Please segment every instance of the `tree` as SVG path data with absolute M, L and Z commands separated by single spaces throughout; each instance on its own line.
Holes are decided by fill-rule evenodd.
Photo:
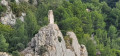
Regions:
M 36 14 L 36 18 L 38 25 L 42 26 L 47 25 L 48 21 L 45 19 L 48 17 L 45 17 L 49 15 L 47 15 L 48 13 L 48 5 L 44 4 L 40 4 L 38 7 Z
M 107 22 L 109 22 L 109 25 L 111 25 L 111 24 L 115 26 L 116 27 L 120 28 L 119 25 L 120 27 L 119 23 L 120 21 L 119 17 L 120 19 L 120 10 L 117 8 L 113 8 L 111 12 L 110 13 L 109 18 Z
M 13 31 L 12 27 L 9 25 L 5 25 L 1 23 L 0 24 L 0 34 L 4 34 L 8 35 L 12 32 L 10 31 Z
M 1 17 L 1 13 L 6 11 L 7 9 L 5 6 L 1 5 L 0 6 L 0 15 Z
M 116 4 L 116 8 L 120 9 L 120 2 L 119 0 Z
M 89 56 L 96 56 L 96 47 L 93 42 L 92 40 L 88 40 L 88 42 L 86 44 L 87 49 L 88 53 Z
M 21 20 L 17 19 L 16 23 L 17 22 L 15 25 L 15 32 L 16 30 L 15 35 L 18 37 L 24 37 L 25 33 L 24 24 Z
M 30 10 L 28 10 L 27 13 L 25 20 L 25 28 L 27 31 L 28 37 L 33 37 L 36 32 L 37 34 L 37 31 L 39 27 L 37 23 L 37 21 L 34 13 Z
M 99 44 L 100 43 L 106 46 L 108 44 L 107 41 L 107 31 L 101 29 L 97 29 L 96 31 L 96 35 L 99 40 Z
M 93 26 L 95 30 L 98 29 L 104 29 L 106 25 L 106 23 L 104 21 L 104 16 L 97 11 L 92 12 L 92 15 L 91 16 L 93 20 L 93 25 L 95 26 Z
M 20 43 L 18 43 L 16 47 L 17 49 L 17 50 L 21 51 L 25 48 L 24 44 Z
M 17 51 L 13 51 L 12 54 L 14 56 L 20 56 L 20 53 Z
M 8 49 L 9 44 L 5 42 L 7 41 L 6 40 L 2 34 L 0 34 L 0 51 L 4 52 L 9 50 Z
M 59 26 L 62 27 L 60 28 L 67 31 L 68 30 L 75 30 L 73 31 L 78 32 L 76 30 L 81 27 L 81 21 L 76 17 L 71 17 L 73 18 L 68 18 L 64 20 L 62 22 L 61 21 Z
M 102 12 L 103 13 L 108 14 L 109 16 L 111 9 L 106 2 L 102 2 L 101 5 L 102 3 L 102 10 L 101 8 Z
M 114 53 L 108 44 L 102 51 L 101 49 L 101 54 L 102 52 L 101 56 L 116 56 L 115 51 Z
M 108 37 L 110 37 L 110 39 L 115 39 L 117 36 L 117 30 L 115 26 L 111 25 L 109 28 L 108 33 Z

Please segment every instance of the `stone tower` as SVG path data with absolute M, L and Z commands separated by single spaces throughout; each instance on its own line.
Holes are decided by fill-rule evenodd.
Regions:
M 48 14 L 48 18 L 49 24 L 54 24 L 54 18 L 53 11 L 51 10 L 49 10 Z

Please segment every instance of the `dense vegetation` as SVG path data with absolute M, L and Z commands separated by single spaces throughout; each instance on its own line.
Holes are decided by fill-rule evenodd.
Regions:
M 11 0 L 10 6 L 12 7 L 13 12 L 14 14 L 15 12 L 16 16 L 20 16 L 21 12 L 26 12 L 27 14 L 27 16 L 25 18 L 25 22 L 21 22 L 18 18 L 16 25 L 12 26 L 0 24 L 0 51 L 6 51 L 13 54 L 14 56 L 17 55 L 17 56 L 19 55 L 18 51 L 20 51 L 24 49 L 27 45 L 27 44 L 31 39 L 37 32 L 39 28 L 48 24 L 47 17 L 48 10 L 51 9 L 54 11 L 55 21 L 59 26 L 63 34 L 65 35 L 67 31 L 71 31 L 75 32 L 78 38 L 80 44 L 82 44 L 86 45 L 88 52 L 89 56 L 96 56 L 98 52 L 102 53 L 99 55 L 104 56 L 120 56 L 120 1 L 118 0 L 71 0 L 67 1 L 61 0 L 52 0 L 48 1 L 44 0 L 36 0 L 38 1 L 38 5 L 32 5 L 33 0 L 29 0 L 30 4 L 24 3 L 24 2 L 19 5 L 15 4 L 14 0 Z M 4 9 L 3 6 L 0 5 L 0 13 L 5 10 Z M 86 9 L 88 10 L 90 11 L 86 11 Z M 16 11 L 17 12 L 19 13 L 16 14 Z

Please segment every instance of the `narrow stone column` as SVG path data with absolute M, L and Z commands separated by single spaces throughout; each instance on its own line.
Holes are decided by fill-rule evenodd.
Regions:
M 48 14 L 48 18 L 49 24 L 54 24 L 54 18 L 53 11 L 51 10 L 49 10 Z

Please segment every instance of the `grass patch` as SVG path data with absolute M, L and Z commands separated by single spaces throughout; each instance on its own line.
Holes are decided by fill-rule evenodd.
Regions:
M 72 38 L 68 37 L 70 36 L 65 36 L 64 39 L 66 43 L 66 48 L 73 50 L 72 45 Z

